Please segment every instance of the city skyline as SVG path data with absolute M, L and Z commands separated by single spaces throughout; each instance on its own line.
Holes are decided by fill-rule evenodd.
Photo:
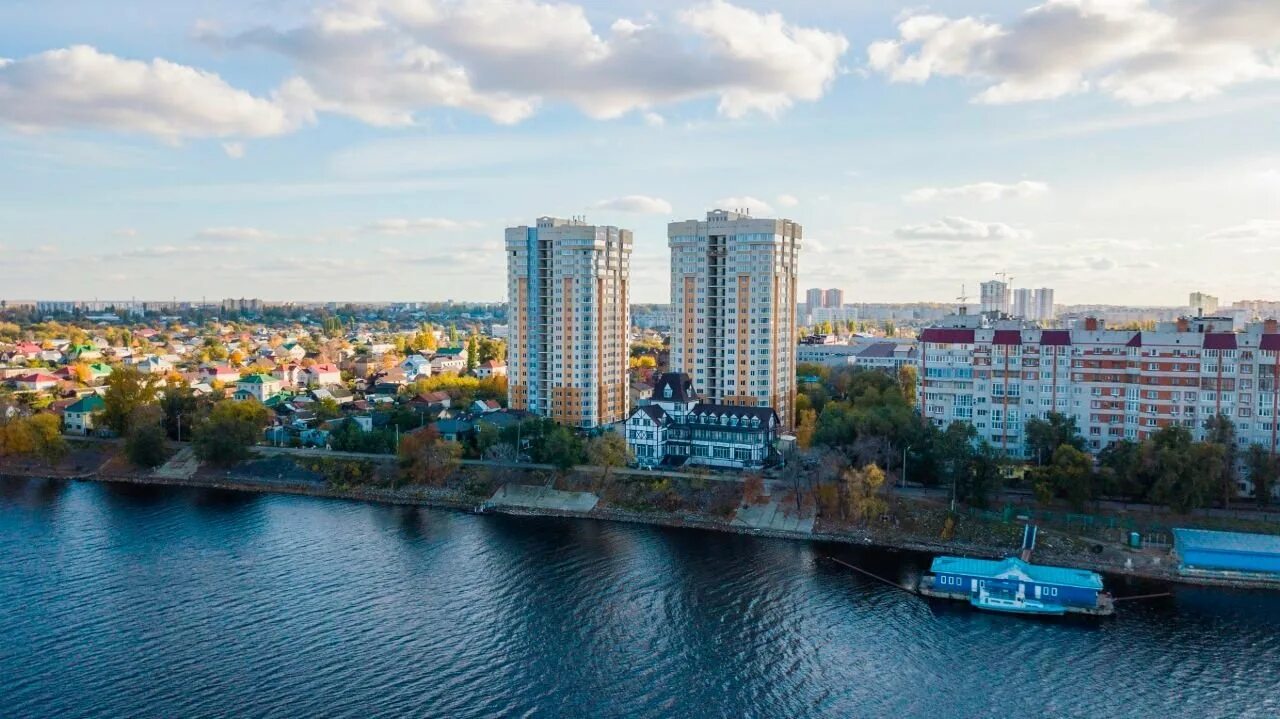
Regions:
M 1181 304 L 1192 289 L 1228 299 L 1274 296 L 1267 268 L 1280 258 L 1280 145 L 1269 120 L 1279 104 L 1275 4 L 1219 2 L 1209 23 L 1193 3 L 956 2 L 932 11 L 868 3 L 695 2 L 547 4 L 524 1 L 506 7 L 520 22 L 502 22 L 490 2 L 275 2 L 223 7 L 137 2 L 121 8 L 74 1 L 0 7 L 0 162 L 11 171 L 0 176 L 0 278 L 7 299 L 255 296 L 270 300 L 501 301 L 505 287 L 499 230 L 547 212 L 635 230 L 635 302 L 664 301 L 665 223 L 718 208 L 797 218 L 807 228 L 801 287 L 844 287 L 856 301 L 950 301 L 967 285 L 1007 270 L 1026 287 L 1055 287 L 1060 303 Z M 1019 48 L 1038 45 L 1054 50 L 1029 59 Z M 1085 44 L 1087 25 L 1107 40 Z

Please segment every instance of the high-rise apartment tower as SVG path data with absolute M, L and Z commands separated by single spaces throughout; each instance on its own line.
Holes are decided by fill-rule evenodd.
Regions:
M 671 257 L 671 300 L 673 316 L 671 370 L 687 372 L 709 401 L 726 404 L 773 407 L 785 428 L 794 427 L 797 288 L 797 265 L 803 227 L 791 220 L 755 218 L 736 211 L 715 210 L 708 212 L 705 221 L 691 220 L 668 224 Z
M 593 226 L 579 220 L 540 217 L 534 226 L 507 227 L 505 244 L 508 263 L 509 322 L 508 357 L 509 404 L 573 427 L 592 428 L 626 419 L 628 407 L 629 260 L 633 243 L 631 231 L 611 226 Z

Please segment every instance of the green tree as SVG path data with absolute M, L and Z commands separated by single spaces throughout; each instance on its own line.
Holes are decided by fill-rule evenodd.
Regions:
M 160 397 L 159 406 L 163 416 L 164 431 L 169 438 L 176 440 L 190 439 L 200 404 L 192 389 L 184 383 L 174 381 L 167 384 Z
M 1231 498 L 1236 492 L 1237 477 L 1235 469 L 1239 455 L 1236 439 L 1236 429 L 1234 423 L 1224 414 L 1219 413 L 1205 422 L 1205 441 L 1216 445 L 1221 448 L 1221 464 L 1216 471 L 1217 489 L 1223 508 L 1229 508 Z
M 1271 500 L 1271 492 L 1280 474 L 1280 463 L 1275 455 L 1260 445 L 1255 444 L 1250 446 L 1245 460 L 1248 474 L 1253 486 L 1255 500 L 1259 506 L 1267 506 Z
M 602 482 L 607 483 L 612 469 L 627 464 L 631 459 L 631 453 L 624 437 L 616 432 L 606 432 L 591 439 L 586 445 L 586 454 L 588 462 L 592 465 L 604 468 Z
M 479 364 L 479 353 L 477 339 L 475 335 L 471 335 L 468 339 L 466 350 L 466 371 L 471 374 Z
M 1180 426 L 1169 426 L 1159 430 L 1144 442 L 1144 469 L 1153 476 L 1151 499 L 1183 514 L 1205 505 L 1208 499 L 1217 493 L 1224 452 L 1221 446 L 1211 443 L 1197 443 L 1193 441 L 1190 431 Z
M 1041 491 L 1040 486 L 1042 482 L 1049 487 L 1052 493 L 1066 498 L 1073 508 L 1079 511 L 1083 510 L 1086 502 L 1096 497 L 1096 481 L 1092 458 L 1086 453 L 1068 444 L 1064 444 L 1055 449 L 1050 464 L 1035 469 L 1032 474 L 1033 485 L 1037 488 L 1038 498 Z
M 270 418 L 270 410 L 255 400 L 234 401 L 226 400 L 215 404 L 207 417 L 197 425 L 193 434 L 193 445 L 196 455 L 202 460 L 216 465 L 227 466 L 249 458 L 251 449 L 258 441 Z
M 1151 489 L 1150 474 L 1144 470 L 1144 449 L 1142 445 L 1129 439 L 1111 443 L 1098 454 L 1100 484 L 1102 493 L 1115 496 L 1122 496 L 1131 501 L 1140 501 L 1146 498 Z
M 136 424 L 130 428 L 129 432 L 125 439 L 125 453 L 130 462 L 136 467 L 149 468 L 158 467 L 166 461 L 165 435 L 164 431 L 159 424 Z
M 122 366 L 114 369 L 105 382 L 106 389 L 103 396 L 104 408 L 101 413 L 101 419 L 104 425 L 121 437 L 126 435 L 129 429 L 129 421 L 139 407 L 153 403 L 156 399 L 158 381 L 155 376 L 143 373 L 131 366 Z
M 1027 446 L 1031 455 L 1037 458 L 1037 462 L 1049 462 L 1059 447 L 1066 446 L 1082 451 L 1086 448 L 1085 440 L 1081 437 L 1075 417 L 1056 412 L 1049 412 L 1044 419 L 1030 416 L 1025 425 Z
M 566 427 L 557 425 L 547 433 L 541 444 L 538 461 L 556 466 L 561 472 L 565 472 L 582 463 L 584 458 L 583 444 L 582 440 Z

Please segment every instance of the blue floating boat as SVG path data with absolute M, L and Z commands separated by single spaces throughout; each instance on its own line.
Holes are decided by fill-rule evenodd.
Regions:
M 941 556 L 933 560 L 930 574 L 922 578 L 919 589 L 920 593 L 931 597 L 965 600 L 978 609 L 1010 613 L 1055 616 L 1071 613 L 1110 615 L 1114 610 L 1112 599 L 1104 590 L 1101 575 L 1090 571 L 1059 567 L 1037 565 L 1012 557 L 1001 560 L 988 560 Z

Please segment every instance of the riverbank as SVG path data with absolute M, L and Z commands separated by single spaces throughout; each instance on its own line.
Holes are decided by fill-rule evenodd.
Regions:
M 512 506 L 488 506 L 487 512 L 530 517 L 553 517 L 654 525 L 793 540 L 825 542 L 929 553 L 943 553 L 988 558 L 1007 557 L 1016 547 L 954 539 L 944 540 L 916 533 L 848 527 L 833 529 L 823 523 L 809 531 L 747 526 L 734 522 L 732 516 L 717 516 L 691 511 L 641 511 L 604 504 L 586 511 Z M 419 506 L 460 511 L 475 511 L 487 498 L 455 489 L 413 486 L 395 488 L 368 486 L 337 485 L 328 481 L 295 481 L 283 476 L 267 477 L 235 471 L 203 472 L 186 477 L 160 476 L 139 470 L 125 471 L 107 461 L 100 471 L 68 473 L 29 468 L 18 473 L 7 467 L 0 476 L 214 489 L 242 492 L 284 494 L 400 505 Z M 1104 556 L 1047 550 L 1037 558 L 1044 563 L 1085 569 L 1116 577 L 1132 577 L 1141 579 L 1204 586 L 1278 589 L 1276 583 L 1228 580 L 1213 577 L 1187 576 L 1178 573 L 1171 557 L 1126 551 L 1114 546 L 1107 557 L 1123 556 L 1130 560 L 1143 558 L 1130 566 Z M 1044 530 L 1050 548 L 1055 536 L 1069 544 L 1096 541 Z M 520 484 L 519 479 L 530 479 L 515 472 L 512 484 Z

